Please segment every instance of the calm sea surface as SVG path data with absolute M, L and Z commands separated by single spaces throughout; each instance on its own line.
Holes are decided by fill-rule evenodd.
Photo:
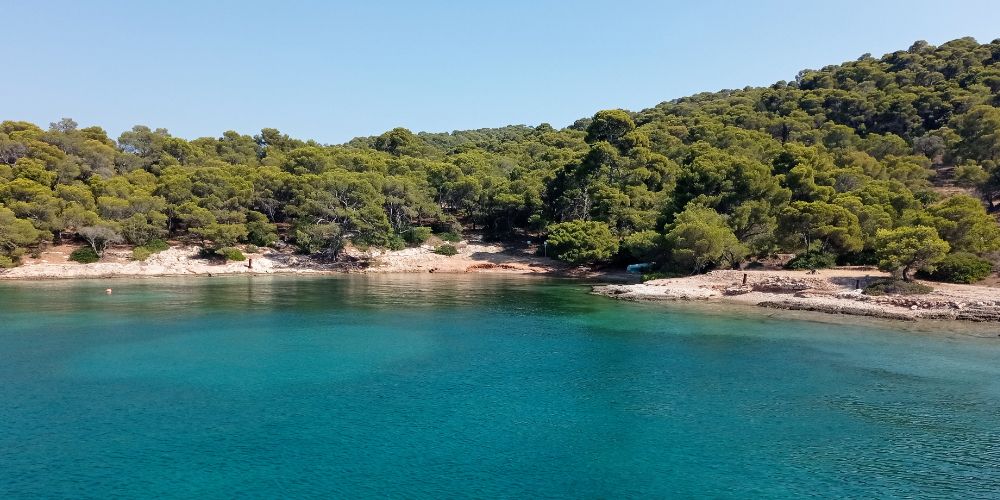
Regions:
M 0 283 L 0 497 L 360 498 L 549 497 L 576 498 L 677 497 L 755 498 L 818 497 L 1000 498 L 1000 339 L 925 334 L 870 327 L 772 319 L 760 314 L 710 313 L 659 305 L 624 303 L 590 295 L 580 282 L 513 277 L 416 276 L 254 277 Z

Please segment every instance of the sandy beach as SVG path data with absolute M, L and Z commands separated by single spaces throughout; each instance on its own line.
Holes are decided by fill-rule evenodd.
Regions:
M 0 271 L 0 279 L 58 279 L 244 274 L 310 274 L 344 272 L 387 273 L 470 273 L 571 274 L 574 270 L 569 266 L 554 260 L 536 256 L 531 248 L 519 249 L 478 242 L 456 243 L 457 255 L 449 256 L 435 254 L 433 246 L 427 245 L 395 251 L 346 249 L 344 260 L 334 263 L 326 262 L 290 252 L 264 248 L 255 253 L 245 253 L 247 260 L 235 262 L 225 262 L 199 258 L 200 246 L 174 246 L 167 250 L 154 254 L 144 261 L 133 261 L 130 248 L 112 248 L 107 250 L 99 262 L 88 264 L 75 263 L 69 259 L 69 254 L 80 246 L 62 245 L 49 248 L 36 258 L 26 258 L 21 266 Z
M 935 289 L 929 294 L 902 296 L 893 295 L 871 296 L 863 294 L 860 289 L 875 280 L 887 277 L 885 273 L 867 269 L 829 269 L 810 274 L 804 271 L 770 270 L 720 270 L 701 275 L 678 278 L 652 280 L 642 284 L 602 285 L 594 287 L 594 293 L 624 300 L 647 301 L 704 301 L 750 305 L 775 309 L 818 312 L 911 321 L 922 319 L 992 322 L 1000 321 L 1000 289 L 991 287 L 926 282 Z

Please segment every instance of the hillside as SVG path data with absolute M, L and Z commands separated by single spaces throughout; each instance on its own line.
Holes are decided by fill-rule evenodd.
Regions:
M 344 246 L 400 248 L 424 242 L 432 232 L 452 240 L 462 231 L 481 231 L 491 237 L 547 237 L 553 255 L 574 263 L 655 261 L 670 271 L 696 272 L 778 252 L 806 254 L 804 265 L 817 266 L 824 259 L 857 264 L 877 264 L 906 273 L 930 267 L 950 253 L 990 257 L 1000 248 L 1000 230 L 992 216 L 1000 182 L 1000 39 L 983 45 L 967 37 L 935 47 L 919 41 L 906 50 L 803 72 L 773 86 L 697 94 L 638 112 L 606 110 L 559 130 L 547 124 L 433 134 L 400 129 L 334 146 L 291 138 L 272 128 L 251 136 L 226 131 L 221 137 L 187 140 L 141 125 L 112 140 L 103 129 L 64 119 L 45 128 L 15 120 L 0 122 L 0 265 L 8 267 L 56 242 L 86 241 L 98 255 L 110 244 L 160 248 L 159 239 L 186 240 L 205 246 L 207 254 L 226 255 L 230 247 L 290 245 L 305 253 L 336 260 Z M 934 249 L 933 255 L 917 255 L 922 247 Z

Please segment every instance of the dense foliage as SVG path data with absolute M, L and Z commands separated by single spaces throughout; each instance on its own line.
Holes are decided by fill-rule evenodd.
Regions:
M 454 245 L 448 244 L 443 244 L 438 246 L 434 249 L 434 253 L 441 255 L 448 256 L 452 256 L 458 254 L 458 249 Z
M 831 253 L 815 251 L 809 251 L 797 255 L 784 266 L 788 269 L 801 270 L 810 270 L 834 267 L 836 264 L 836 255 Z
M 429 229 L 450 239 L 464 228 L 501 238 L 547 233 L 559 256 L 573 262 L 650 261 L 688 272 L 735 264 L 749 256 L 779 252 L 829 254 L 846 263 L 902 262 L 913 255 L 889 255 L 906 250 L 884 232 L 916 227 L 943 240 L 952 251 L 987 255 L 1000 249 L 1000 231 L 992 215 L 1000 188 L 1000 40 L 984 45 L 966 37 L 937 47 L 919 41 L 907 50 L 800 73 L 793 81 L 755 88 L 706 93 L 664 103 L 637 113 L 609 109 L 560 130 L 547 125 L 417 134 L 401 128 L 334 146 L 291 138 L 272 128 L 250 136 L 230 131 L 217 138 L 181 139 L 161 129 L 137 126 L 113 140 L 100 127 L 82 127 L 66 118 L 43 129 L 27 122 L 0 122 L 0 256 L 11 262 L 42 242 L 77 239 L 99 254 L 112 243 L 140 246 L 157 239 L 187 238 L 215 251 L 243 244 L 272 245 L 282 241 L 306 252 L 335 259 L 346 244 L 395 248 L 427 241 Z
M 85 246 L 77 249 L 72 252 L 69 257 L 70 260 L 84 264 L 96 262 L 100 259 L 100 255 L 90 247 Z
M 917 282 L 888 279 L 883 280 L 878 280 L 867 286 L 863 289 L 863 293 L 871 296 L 894 295 L 920 295 L 929 293 L 933 291 L 931 287 Z
M 905 281 L 909 281 L 911 272 L 923 270 L 933 272 L 937 263 L 944 259 L 950 249 L 949 244 L 940 238 L 934 228 L 922 225 L 901 227 L 893 229 L 879 229 L 876 235 L 877 256 L 880 268 L 893 273 Z
M 982 280 L 990 275 L 993 267 L 991 262 L 970 253 L 958 252 L 947 256 L 935 266 L 935 270 L 922 276 L 937 281 L 969 284 Z
M 609 259 L 617 253 L 619 248 L 618 238 L 605 224 L 595 221 L 573 220 L 549 226 L 549 236 L 548 241 L 554 256 L 561 260 L 580 264 L 596 262 Z

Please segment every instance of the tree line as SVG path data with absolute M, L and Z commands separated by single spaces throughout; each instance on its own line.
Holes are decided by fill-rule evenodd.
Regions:
M 605 110 L 559 130 L 547 124 L 437 133 L 413 133 L 403 128 L 333 146 L 292 138 L 272 128 L 251 136 L 232 132 L 187 141 L 162 130 L 137 125 L 114 140 L 99 126 L 82 127 L 67 118 L 43 128 L 20 120 L 0 122 L 0 266 L 15 266 L 22 256 L 54 241 L 81 240 L 99 254 L 109 244 L 145 245 L 169 238 L 194 240 L 211 250 L 285 242 L 305 253 L 336 259 L 346 244 L 397 248 L 423 240 L 429 232 L 451 235 L 470 228 L 496 238 L 545 237 L 556 257 L 578 264 L 652 262 L 671 272 L 698 272 L 780 252 L 799 254 L 792 265 L 879 264 L 906 277 L 950 258 L 991 258 L 1000 248 L 1000 230 L 993 216 L 1000 187 L 1000 40 L 984 45 L 966 37 L 937 47 L 918 41 L 908 49 L 799 73 L 794 80 L 761 87 L 705 93 L 663 103 L 644 111 Z

